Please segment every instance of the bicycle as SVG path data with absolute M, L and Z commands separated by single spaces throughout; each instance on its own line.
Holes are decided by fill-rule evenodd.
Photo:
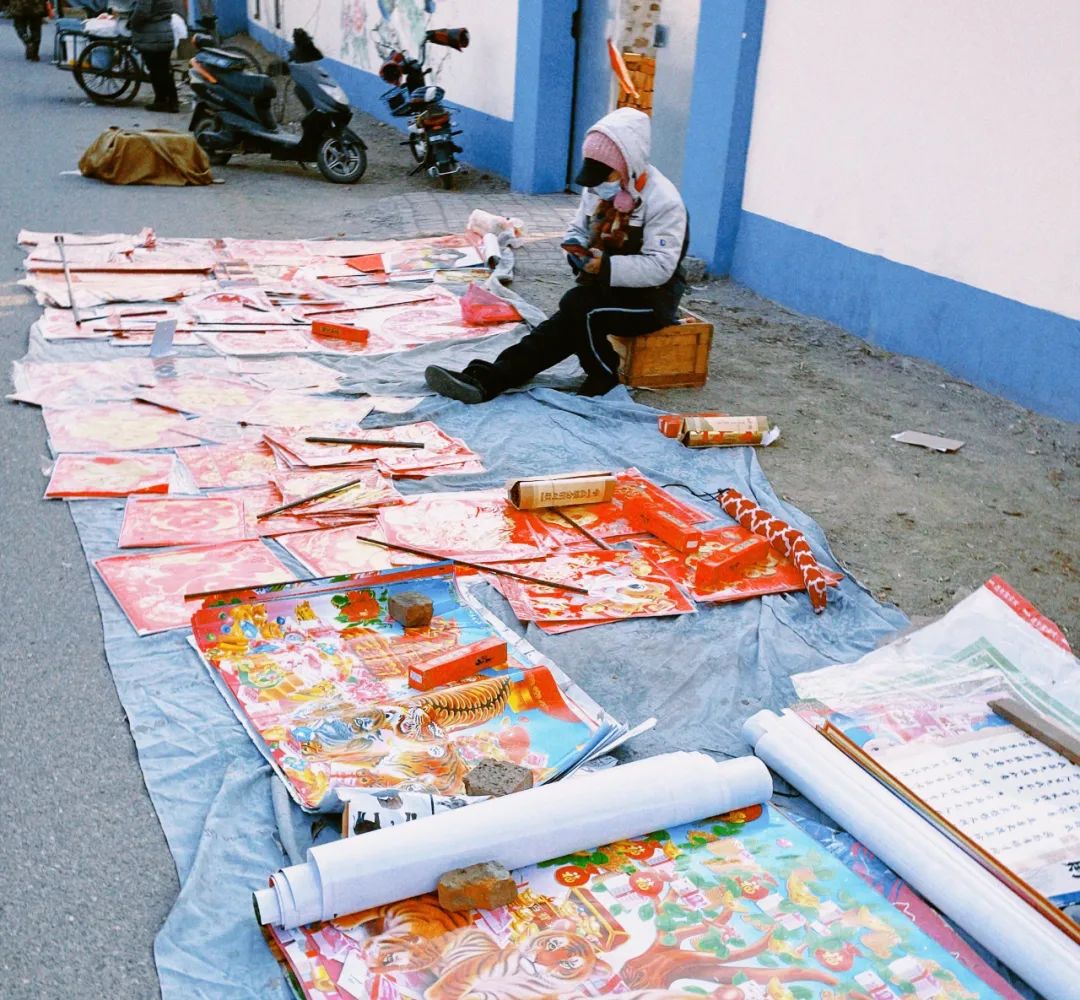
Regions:
M 95 38 L 82 49 L 71 66 L 75 81 L 94 103 L 108 105 L 127 105 L 135 99 L 142 84 L 150 82 L 150 76 L 142 56 L 134 46 L 130 35 L 119 35 Z M 256 58 L 239 46 L 220 45 L 216 17 L 208 16 L 198 19 L 193 32 L 208 37 L 211 45 L 240 59 L 251 72 L 261 73 L 263 69 Z M 179 63 L 173 66 L 179 84 L 186 84 L 189 79 L 185 64 Z

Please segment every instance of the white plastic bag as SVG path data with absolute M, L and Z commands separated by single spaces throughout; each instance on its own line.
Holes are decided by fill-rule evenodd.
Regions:
M 120 33 L 119 21 L 113 16 L 108 13 L 104 13 L 92 18 L 85 20 L 83 24 L 83 33 L 96 38 L 116 38 Z
M 182 17 L 176 13 L 172 13 L 170 21 L 173 36 L 174 48 L 177 47 L 182 40 L 188 37 L 188 26 Z

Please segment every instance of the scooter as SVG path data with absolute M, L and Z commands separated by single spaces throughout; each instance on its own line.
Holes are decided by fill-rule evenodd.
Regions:
M 424 169 L 431 178 L 441 180 L 443 187 L 450 190 L 454 184 L 454 178 L 460 169 L 455 156 L 462 149 L 453 140 L 453 136 L 461 134 L 461 130 L 455 130 L 450 112 L 442 103 L 445 93 L 442 87 L 427 84 L 425 77 L 432 71 L 424 66 L 427 43 L 446 46 L 460 51 L 469 45 L 469 34 L 466 28 L 426 30 L 419 57 L 415 59 L 398 50 L 383 51 L 387 59 L 380 71 L 381 80 L 393 86 L 381 95 L 394 117 L 409 117 L 408 137 L 401 145 L 408 145 L 417 164 L 410 175 Z
M 300 135 L 285 131 L 275 117 L 271 104 L 277 89 L 269 76 L 245 71 L 244 62 L 234 54 L 221 49 L 201 46 L 206 40 L 196 36 L 197 53 L 190 61 L 189 81 L 197 99 L 189 128 L 213 165 L 225 165 L 234 154 L 269 153 L 272 159 L 304 163 L 315 161 L 324 178 L 333 183 L 356 183 L 367 169 L 366 143 L 347 126 L 353 116 L 346 93 L 319 63 L 324 57 L 304 30 L 296 29 L 286 65 L 299 99 L 307 111 L 301 123 Z

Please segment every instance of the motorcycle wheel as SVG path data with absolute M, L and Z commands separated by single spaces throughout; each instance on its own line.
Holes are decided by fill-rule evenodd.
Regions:
M 216 117 L 208 116 L 201 119 L 195 126 L 193 130 L 196 141 L 201 148 L 206 152 L 209 161 L 212 166 L 222 166 L 228 164 L 232 154 L 209 149 L 201 137 L 204 132 L 217 130 L 218 123 Z
M 326 136 L 320 144 L 317 155 L 317 165 L 324 178 L 332 183 L 349 184 L 359 181 L 366 170 L 367 164 L 366 152 L 361 141 L 347 129 Z
M 408 142 L 410 150 L 414 159 L 418 163 L 425 163 L 428 157 L 428 144 L 425 137 L 410 134 Z
M 128 49 L 114 44 L 108 40 L 102 39 L 90 43 L 81 52 L 73 67 L 73 74 L 77 83 L 95 104 L 118 105 L 130 103 L 138 93 L 141 73 L 140 67 Z

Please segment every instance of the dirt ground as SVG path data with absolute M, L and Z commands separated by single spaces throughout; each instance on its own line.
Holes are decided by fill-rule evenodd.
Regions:
M 1080 425 L 1047 418 L 975 387 L 926 361 L 885 351 L 826 322 L 792 312 L 731 281 L 710 279 L 689 290 L 684 302 L 715 325 L 709 382 L 702 390 L 636 391 L 640 401 L 674 411 L 721 410 L 736 414 L 765 414 L 783 430 L 780 440 L 757 455 L 778 493 L 819 520 L 840 562 L 881 600 L 895 604 L 917 622 L 940 615 L 993 574 L 1000 575 L 1058 624 L 1075 644 L 1080 634 Z M 432 181 L 421 174 L 407 176 L 412 161 L 398 131 L 360 112 L 354 124 L 369 146 L 369 167 L 362 184 L 395 192 L 432 189 Z M 571 281 L 556 241 L 531 244 L 520 252 L 515 290 L 550 313 Z M 965 441 L 957 453 L 942 454 L 891 441 L 890 434 L 913 429 Z M 509 190 L 503 179 L 470 169 L 460 175 L 458 189 L 479 195 Z M 378 222 L 378 204 L 348 221 L 351 233 Z M 300 109 L 295 99 L 288 101 L 288 118 L 295 120 Z

